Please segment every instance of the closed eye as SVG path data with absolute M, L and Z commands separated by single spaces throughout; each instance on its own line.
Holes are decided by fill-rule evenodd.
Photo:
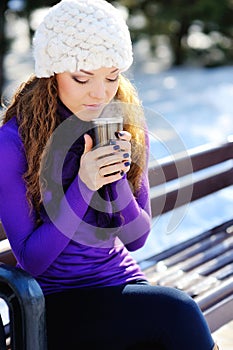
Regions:
M 82 80 L 81 80 L 74 76 L 72 76 L 72 79 L 76 82 L 80 84 L 86 84 L 89 80 L 90 79 Z
M 110 79 L 112 78 L 107 78 L 107 81 L 110 82 L 115 82 L 119 79 L 119 75 L 117 75 L 116 78 Z

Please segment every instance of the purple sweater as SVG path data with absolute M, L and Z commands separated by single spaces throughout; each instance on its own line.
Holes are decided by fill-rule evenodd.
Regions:
M 77 287 L 98 286 L 110 286 L 122 284 L 145 277 L 137 264 L 129 253 L 143 246 L 149 233 L 151 220 L 149 192 L 147 169 L 145 171 L 141 187 L 136 199 L 132 194 L 126 175 L 120 180 L 110 185 L 112 195 L 114 199 L 114 210 L 121 214 L 121 225 L 112 225 L 109 229 L 100 224 L 96 210 L 91 203 L 95 192 L 91 190 L 81 181 L 76 172 L 66 187 L 63 197 L 57 203 L 56 217 L 52 219 L 44 209 L 42 216 L 43 220 L 40 225 L 36 225 L 35 214 L 31 214 L 26 197 L 26 189 L 22 177 L 27 167 L 24 148 L 18 133 L 18 128 L 15 117 L 0 128 L 0 157 L 1 161 L 0 176 L 0 217 L 13 251 L 18 262 L 18 266 L 27 271 L 36 278 L 45 294 L 51 293 Z M 74 166 L 69 161 L 63 173 L 64 178 L 69 178 L 69 173 L 74 172 Z M 101 225 L 108 234 L 106 239 L 98 238 L 97 231 Z M 62 121 L 69 116 L 66 108 L 60 106 L 59 111 Z M 75 151 L 71 156 L 75 159 Z

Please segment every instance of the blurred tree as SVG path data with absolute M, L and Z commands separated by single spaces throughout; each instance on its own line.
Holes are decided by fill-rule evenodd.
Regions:
M 25 0 L 25 3 L 24 16 L 25 14 L 28 21 L 28 23 L 30 39 L 32 39 L 34 32 L 34 31 L 30 24 L 30 18 L 33 11 L 40 8 L 45 7 L 49 7 L 54 5 L 60 1 L 58 0 L 36 0 L 32 1 L 28 0 Z
M 110 1 L 108 2 L 119 4 L 128 8 L 129 14 L 129 19 L 135 17 L 135 18 L 144 17 L 144 25 L 142 25 L 143 21 L 138 21 L 139 25 L 135 21 L 129 20 L 129 24 L 134 42 L 145 36 L 149 37 L 152 50 L 156 47 L 156 41 L 159 35 L 165 35 L 169 40 L 171 49 L 174 57 L 173 62 L 174 65 L 181 65 L 186 61 L 187 57 L 191 55 L 197 59 L 205 57 L 203 62 L 206 64 L 211 61 L 217 61 L 217 58 L 224 63 L 228 60 L 233 61 L 233 4 L 233 0 L 191 0 L 188 4 L 186 0 L 121 0 L 117 1 Z M 192 34 L 192 40 L 188 40 Z
M 150 43 L 151 52 L 156 56 L 161 40 L 166 39 L 166 44 L 169 48 L 172 54 L 172 65 L 181 65 L 185 63 L 189 60 L 200 63 L 207 66 L 229 63 L 233 63 L 233 0 L 192 0 L 189 2 L 183 0 L 107 0 L 115 5 L 124 7 L 129 13 L 128 22 L 133 41 L 136 42 L 143 38 L 147 38 Z M 7 7 L 7 0 L 0 0 L 0 7 L 1 14 L 0 21 L 0 94 L 2 89 L 4 78 L 3 63 L 3 59 L 6 48 L 6 40 L 4 34 L 4 13 Z M 34 10 L 44 7 L 48 7 L 56 4 L 60 0 L 24 0 L 25 6 L 23 10 L 19 15 L 23 15 L 28 19 L 30 35 L 32 38 L 33 30 L 30 25 L 30 17 Z
M 24 1 L 26 2 L 26 8 L 30 11 L 31 11 L 38 8 L 44 7 L 48 7 L 52 6 L 60 1 L 61 0 L 35 0 L 33 1 L 29 0 Z
M 2 90 L 4 83 L 5 78 L 4 75 L 4 57 L 6 49 L 7 43 L 6 44 L 5 29 L 5 12 L 7 8 L 7 0 L 1 0 L 0 5 L 0 96 L 2 96 Z

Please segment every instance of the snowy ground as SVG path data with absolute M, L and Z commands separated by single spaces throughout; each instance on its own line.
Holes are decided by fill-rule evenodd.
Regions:
M 233 65 L 228 67 L 216 68 L 212 69 L 190 68 L 171 69 L 160 73 L 148 75 L 139 73 L 135 75 L 135 83 L 138 88 L 143 101 L 144 105 L 163 115 L 172 125 L 183 140 L 187 148 L 197 146 L 207 142 L 216 142 L 221 141 L 230 134 L 233 134 L 233 107 L 232 103 L 233 97 Z

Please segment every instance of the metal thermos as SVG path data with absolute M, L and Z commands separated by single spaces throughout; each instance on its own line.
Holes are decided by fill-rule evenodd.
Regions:
M 94 131 L 94 141 L 93 139 L 94 145 L 92 146 L 102 146 L 110 144 L 111 141 L 117 139 L 116 133 L 119 131 L 123 130 L 123 117 L 121 116 L 116 116 L 112 117 L 100 117 L 92 120 L 93 127 Z

